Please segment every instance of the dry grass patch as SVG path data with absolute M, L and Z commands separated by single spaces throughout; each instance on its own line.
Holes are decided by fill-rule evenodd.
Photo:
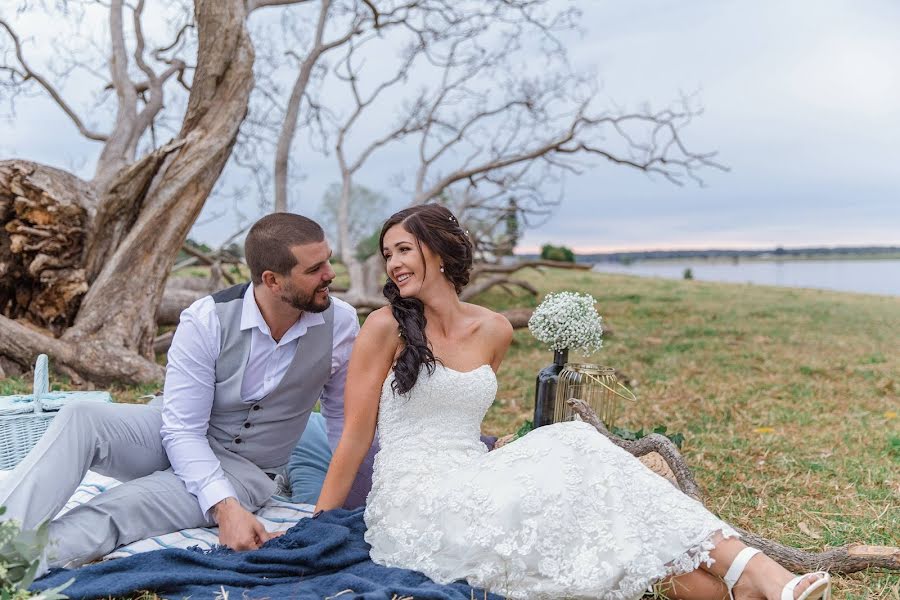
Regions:
M 615 331 L 598 354 L 588 360 L 621 369 L 637 382 L 638 403 L 627 407 L 619 424 L 634 429 L 663 424 L 686 435 L 684 452 L 710 499 L 709 505 L 724 519 L 779 541 L 811 550 L 863 541 L 874 544 L 900 545 L 900 354 L 900 304 L 898 298 L 745 285 L 651 279 L 609 274 L 547 271 L 528 275 L 530 281 L 546 292 L 565 290 L 588 292 L 597 298 L 599 311 Z M 512 431 L 532 415 L 535 372 L 551 361 L 551 353 L 539 347 L 527 331 L 518 331 L 500 376 L 498 398 L 486 419 L 486 430 L 498 435 Z M 837 579 L 836 597 L 898 599 L 899 576 L 873 572 Z M 485 294 L 479 301 L 498 308 L 536 304 L 532 298 Z

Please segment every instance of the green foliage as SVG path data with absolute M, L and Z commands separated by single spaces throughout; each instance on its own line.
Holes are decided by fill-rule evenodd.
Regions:
M 213 250 L 206 243 L 198 242 L 190 238 L 186 238 L 184 245 L 206 254 L 210 254 Z M 183 250 L 179 250 L 175 262 L 180 262 L 192 257 Z
M 510 198 L 501 221 L 504 227 L 504 231 L 499 234 L 494 253 L 498 256 L 511 256 L 517 244 L 521 237 L 521 227 L 519 221 L 519 210 L 515 198 Z
M 231 256 L 238 259 L 244 259 L 244 249 L 243 245 L 236 242 L 232 242 L 223 249 L 223 253 Z
M 683 279 L 688 280 L 693 280 L 694 278 L 693 273 L 691 268 L 685 268 L 683 272 Z
M 18 523 L 13 520 L 0 521 L 0 600 L 20 600 L 33 597 L 28 588 L 33 582 L 40 563 L 41 557 L 49 541 L 49 521 L 43 523 L 35 531 L 22 531 Z M 59 593 L 72 582 L 41 593 L 41 599 L 52 600 L 67 598 Z M 6 512 L 6 507 L 0 507 L 0 516 Z
M 355 258 L 360 261 L 364 261 L 370 257 L 380 252 L 379 243 L 380 233 L 380 229 L 375 229 L 370 235 L 360 240 L 356 245 Z
M 523 436 L 529 432 L 534 428 L 532 420 L 526 420 L 518 429 L 515 433 L 515 439 L 519 438 Z
M 615 427 L 611 428 L 611 433 L 629 441 L 636 441 L 652 433 L 656 433 L 664 436 L 670 439 L 680 450 L 685 439 L 683 434 L 679 433 L 668 434 L 666 425 L 658 425 L 648 432 L 642 428 L 636 431 L 621 427 Z
M 563 246 L 555 246 L 550 244 L 546 244 L 541 247 L 541 258 L 545 260 L 552 260 L 575 263 L 575 254 L 570 248 Z

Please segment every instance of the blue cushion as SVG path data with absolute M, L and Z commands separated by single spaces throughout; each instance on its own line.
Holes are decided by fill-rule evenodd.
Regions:
M 312 412 L 304 432 L 292 452 L 288 465 L 288 476 L 292 492 L 291 502 L 316 505 L 332 455 L 325 427 L 325 419 L 320 413 Z

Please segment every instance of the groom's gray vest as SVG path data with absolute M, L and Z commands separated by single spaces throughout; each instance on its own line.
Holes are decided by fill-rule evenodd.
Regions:
M 221 327 L 221 346 L 216 365 L 214 398 L 207 436 L 225 471 L 237 475 L 229 465 L 234 457 L 222 456 L 222 449 L 247 460 L 264 471 L 273 472 L 287 464 L 291 452 L 305 428 L 311 411 L 321 394 L 331 372 L 334 305 L 323 312 L 325 323 L 313 326 L 300 338 L 292 361 L 279 384 L 266 396 L 252 403 L 241 401 L 241 386 L 250 351 L 252 329 L 240 329 L 244 295 L 250 283 L 237 285 L 212 295 Z

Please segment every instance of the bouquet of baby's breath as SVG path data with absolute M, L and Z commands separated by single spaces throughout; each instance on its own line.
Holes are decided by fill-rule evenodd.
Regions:
M 558 351 L 573 349 L 588 357 L 602 347 L 602 329 L 601 318 L 594 306 L 596 301 L 591 295 L 572 292 L 561 292 L 553 294 L 548 294 L 543 301 L 535 310 L 528 323 L 529 330 L 538 341 L 548 345 L 551 350 Z

